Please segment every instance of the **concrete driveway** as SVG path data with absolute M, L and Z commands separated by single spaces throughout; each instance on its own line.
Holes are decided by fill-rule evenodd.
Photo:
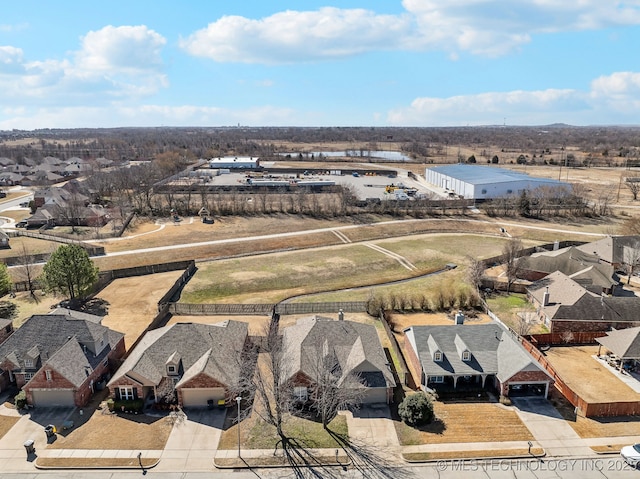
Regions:
M 388 405 L 373 405 L 371 406 L 364 406 L 355 412 L 347 411 L 340 412 L 346 417 L 348 426 L 350 439 L 362 443 L 363 445 L 379 447 L 399 446 L 399 443 Z
M 562 456 L 591 455 L 595 453 L 580 436 L 570 426 L 547 399 L 538 397 L 518 397 L 511 400 L 516 409 L 517 414 L 530 431 L 540 446 L 544 448 L 549 456 Z
M 175 423 L 161 457 L 161 461 L 155 469 L 159 471 L 211 471 L 213 467 L 213 461 L 219 442 L 225 417 L 226 410 L 210 410 L 204 408 L 200 409 L 190 409 L 186 411 L 186 420 Z

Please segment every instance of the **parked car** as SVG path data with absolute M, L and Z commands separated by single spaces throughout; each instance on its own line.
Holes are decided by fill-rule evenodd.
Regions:
M 26 228 L 27 226 L 27 222 L 24 220 L 17 222 L 15 226 L 17 227 L 15 228 Z
M 635 445 L 626 446 L 622 448 L 620 453 L 625 462 L 636 469 L 640 463 L 640 444 L 633 444 Z

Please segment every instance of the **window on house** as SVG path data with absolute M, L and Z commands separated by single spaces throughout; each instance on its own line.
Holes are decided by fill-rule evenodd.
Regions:
M 465 361 L 469 361 L 471 358 L 471 353 L 468 351 L 463 351 L 462 356 L 462 360 Z
M 436 383 L 444 383 L 444 376 L 435 376 L 431 377 L 431 382 Z
M 102 365 L 105 367 L 109 366 L 108 365 L 108 360 L 109 362 L 108 358 L 106 358 L 102 361 Z
M 442 352 L 438 351 L 437 350 L 434 354 L 434 361 L 442 361 Z
M 12 330 L 12 325 L 7 325 L 5 328 L 5 332 L 10 333 Z
M 31 359 L 25 359 L 25 367 L 28 368 L 32 368 L 33 366 L 33 360 Z
M 173 365 L 169 365 L 168 364 L 167 369 L 168 374 L 176 374 L 176 367 Z
M 32 379 L 34 375 L 34 373 L 24 373 L 24 377 L 25 381 L 28 381 Z
M 119 389 L 120 395 L 120 399 L 125 400 L 133 400 L 134 398 L 133 386 L 120 386 Z
M 299 401 L 307 401 L 308 396 L 307 387 L 301 386 L 303 387 L 294 387 L 294 398 Z
M 481 194 L 486 194 L 487 192 L 487 190 L 486 189 L 482 189 L 481 192 Z
M 51 381 L 52 379 L 52 371 L 50 370 L 46 370 L 45 373 L 46 379 L 47 381 Z
M 511 194 L 513 191 L 514 190 L 508 189 L 507 192 L 507 194 Z

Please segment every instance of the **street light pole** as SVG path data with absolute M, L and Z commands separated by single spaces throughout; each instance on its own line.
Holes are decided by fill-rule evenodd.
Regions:
M 238 395 L 235 399 L 237 403 L 237 419 L 238 441 L 238 456 L 240 459 L 241 455 L 241 448 L 240 443 L 241 439 L 240 432 L 240 408 L 242 397 Z

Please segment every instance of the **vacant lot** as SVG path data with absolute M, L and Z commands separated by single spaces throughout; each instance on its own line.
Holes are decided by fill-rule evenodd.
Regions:
M 598 346 L 573 346 L 571 347 L 553 347 L 546 353 L 546 357 L 562 379 L 572 389 L 586 401 L 595 403 L 604 402 L 627 401 L 637 401 L 640 395 L 617 378 L 601 363 L 592 357 L 598 353 Z
M 447 402 L 437 401 L 433 404 L 436 418 L 432 423 L 418 428 L 413 428 L 399 421 L 394 422 L 401 445 L 407 445 L 468 442 L 508 441 L 526 441 L 535 439 L 518 417 L 515 411 L 496 403 L 468 402 Z
M 182 271 L 171 272 L 117 279 L 112 282 L 98 294 L 98 298 L 107 302 L 108 314 L 102 322 L 103 325 L 125 334 L 125 344 L 128 349 L 147 327 L 151 321 L 158 313 L 157 302 L 170 288 L 181 275 Z

